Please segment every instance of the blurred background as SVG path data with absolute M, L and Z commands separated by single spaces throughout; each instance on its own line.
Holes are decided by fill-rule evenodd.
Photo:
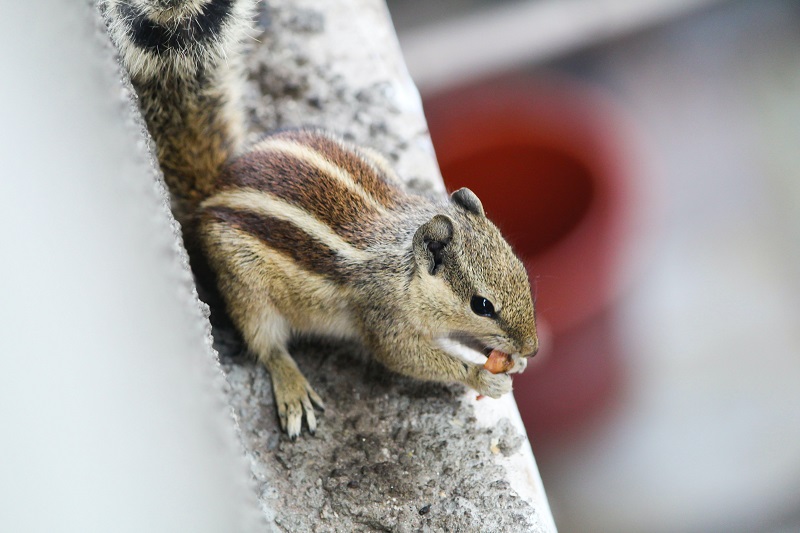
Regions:
M 544 347 L 531 369 L 515 381 L 515 392 L 560 531 L 659 532 L 800 531 L 800 3 L 786 0 L 461 0 L 389 0 L 389 5 L 412 76 L 420 87 L 441 169 L 449 188 L 471 186 L 523 257 L 534 279 Z

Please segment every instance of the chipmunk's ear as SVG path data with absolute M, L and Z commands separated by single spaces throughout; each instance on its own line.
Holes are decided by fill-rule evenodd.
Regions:
M 452 220 L 447 215 L 435 215 L 431 220 L 424 224 L 416 231 L 413 241 L 414 254 L 418 265 L 433 276 L 440 270 L 444 260 L 445 250 L 452 240 L 454 228 Z
M 481 216 L 485 216 L 482 204 L 478 197 L 468 188 L 462 188 L 452 193 L 450 197 L 452 202 L 472 213 Z

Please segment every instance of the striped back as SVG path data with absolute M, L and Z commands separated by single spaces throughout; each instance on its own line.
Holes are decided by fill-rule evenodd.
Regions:
M 397 186 L 388 164 L 378 156 L 364 152 L 324 133 L 307 130 L 281 132 L 259 142 L 251 150 L 228 165 L 219 178 L 217 192 L 203 203 L 201 209 L 201 223 L 224 223 L 255 237 L 272 249 L 290 257 L 302 268 L 342 281 L 350 277 L 346 272 L 356 265 L 368 263 L 386 243 L 406 236 L 413 228 L 403 226 L 401 212 L 412 204 L 418 204 L 423 200 L 408 195 Z

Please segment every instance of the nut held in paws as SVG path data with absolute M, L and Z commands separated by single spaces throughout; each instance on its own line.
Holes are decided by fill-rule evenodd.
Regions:
M 511 355 L 502 352 L 498 350 L 493 350 L 490 354 L 484 366 L 485 369 L 494 374 L 508 372 L 513 367 L 514 363 Z

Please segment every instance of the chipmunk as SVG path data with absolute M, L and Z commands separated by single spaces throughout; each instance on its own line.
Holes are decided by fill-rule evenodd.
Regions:
M 371 149 L 354 146 L 329 133 L 309 128 L 275 133 L 248 147 L 242 146 L 244 118 L 239 102 L 240 73 L 238 43 L 248 30 L 253 2 L 241 0 L 101 0 L 101 9 L 137 92 L 172 197 L 175 216 L 193 237 L 214 273 L 228 312 L 250 351 L 265 365 L 270 374 L 281 427 L 292 439 L 300 434 L 304 418 L 311 434 L 317 425 L 314 407 L 324 405 L 287 351 L 288 341 L 296 334 L 327 335 L 360 342 L 374 358 L 390 370 L 419 379 L 463 383 L 486 396 L 498 397 L 512 390 L 509 373 L 522 371 L 538 345 L 531 290 L 526 270 L 494 224 L 488 220 L 478 197 L 466 188 L 436 200 L 407 192 L 387 161 Z M 491 351 L 503 352 L 513 364 L 507 372 L 493 373 L 483 367 Z

